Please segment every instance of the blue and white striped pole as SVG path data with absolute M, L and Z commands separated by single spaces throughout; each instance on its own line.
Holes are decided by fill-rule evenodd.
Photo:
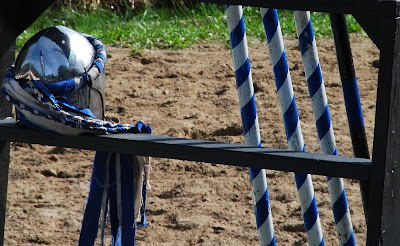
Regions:
M 277 90 L 282 112 L 289 149 L 295 151 L 305 151 L 305 148 L 298 115 L 295 100 L 292 84 L 287 62 L 278 16 L 276 9 L 261 8 L 261 14 L 267 39 L 270 57 L 274 72 Z M 294 173 L 299 196 L 301 208 L 309 245 L 312 246 L 324 245 L 324 240 L 315 198 L 311 175 L 306 174 Z
M 316 45 L 309 11 L 294 11 L 294 16 L 304 67 L 306 77 L 315 121 L 321 150 L 322 153 L 327 154 L 337 155 L 337 150 L 333 132 L 325 90 L 322 77 Z M 355 245 L 355 240 L 344 187 L 343 179 L 337 178 L 327 177 L 328 186 L 336 227 L 339 243 L 341 245 Z
M 255 102 L 253 85 L 248 54 L 247 40 L 246 38 L 242 7 L 238 6 L 226 5 L 226 12 L 228 23 L 236 80 L 240 106 L 245 144 L 261 146 L 261 141 Z M 268 193 L 266 174 L 263 169 L 258 169 L 250 168 L 249 170 L 254 201 L 255 214 L 260 245 L 275 245 L 275 241 L 273 225 Z

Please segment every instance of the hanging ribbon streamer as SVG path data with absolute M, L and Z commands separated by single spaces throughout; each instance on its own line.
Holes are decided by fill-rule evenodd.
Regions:
M 141 227 L 146 225 L 146 221 L 144 212 L 145 208 L 148 176 L 146 170 L 149 166 L 149 158 L 134 156 L 126 154 L 121 154 L 101 152 L 97 152 L 94 163 L 89 196 L 82 224 L 82 228 L 79 241 L 79 245 L 94 245 L 98 232 L 98 228 L 101 228 L 101 237 L 102 245 L 104 245 L 104 228 L 106 215 L 109 205 L 112 240 L 112 246 L 118 246 L 135 245 L 135 233 L 137 227 Z

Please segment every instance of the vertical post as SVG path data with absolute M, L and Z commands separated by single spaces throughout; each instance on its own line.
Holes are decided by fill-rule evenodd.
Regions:
M 400 161 L 400 74 L 399 68 L 400 62 L 400 20 L 395 17 L 383 17 L 381 23 L 380 44 L 380 65 L 378 81 L 375 123 L 374 139 L 372 161 L 373 165 L 371 171 L 368 214 L 368 219 L 367 246 L 386 245 L 398 245 L 400 236 L 400 171 L 399 167 Z
M 341 80 L 347 115 L 353 149 L 354 156 L 361 158 L 370 158 L 364 124 L 356 77 L 353 62 L 352 54 L 349 39 L 346 20 L 344 14 L 331 13 L 330 16 L 331 23 L 335 44 L 338 64 Z M 360 187 L 366 220 L 367 220 L 368 202 L 368 190 L 369 192 L 368 182 L 364 181 L 360 181 Z
M 234 67 L 242 121 L 243 131 L 246 145 L 261 146 L 261 140 L 257 114 L 256 109 L 256 105 L 250 65 L 245 27 L 243 16 L 242 6 L 226 5 L 226 12 L 228 23 Z M 249 168 L 251 184 L 253 193 L 254 206 L 260 246 L 261 245 L 275 246 L 275 239 L 268 191 L 266 174 L 264 169 Z
M 3 246 L 4 242 L 4 232 L 5 226 L 6 208 L 7 195 L 8 179 L 9 165 L 10 157 L 10 146 L 9 142 L 0 141 L 0 246 Z M 0 59 L 0 81 L 1 81 L 7 69 L 13 62 L 15 58 L 15 45 L 12 45 L 4 54 Z M 7 117 L 12 115 L 12 109 L 11 104 L 2 97 L 0 97 L 0 119 Z M 2 85 L 2 81 L 0 84 Z

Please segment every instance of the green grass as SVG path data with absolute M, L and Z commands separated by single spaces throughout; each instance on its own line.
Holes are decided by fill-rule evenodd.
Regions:
M 117 46 L 128 46 L 132 48 L 133 53 L 146 49 L 158 48 L 165 49 L 180 49 L 190 47 L 193 43 L 203 40 L 212 40 L 225 43 L 229 47 L 229 38 L 224 6 L 198 4 L 192 8 L 158 9 L 148 8 L 135 14 L 131 13 L 119 14 L 113 11 L 104 9 L 92 10 L 73 10 L 66 8 L 48 10 L 29 28 L 17 38 L 17 45 L 18 49 L 33 35 L 40 30 L 54 25 L 64 25 L 81 32 L 91 34 L 99 38 L 105 43 Z M 256 39 L 265 40 L 265 34 L 258 8 L 245 7 L 244 11 L 247 35 L 249 39 Z M 311 13 L 316 38 L 332 35 L 330 26 L 329 15 L 321 13 Z M 280 24 L 283 34 L 295 39 L 296 33 L 292 11 L 279 11 Z M 349 32 L 362 32 L 361 28 L 352 16 L 347 16 Z

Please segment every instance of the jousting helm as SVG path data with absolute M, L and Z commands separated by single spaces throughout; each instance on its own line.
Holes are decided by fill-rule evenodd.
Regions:
M 22 48 L 15 62 L 14 73 L 15 79 L 19 81 L 35 81 L 39 80 L 44 84 L 57 99 L 68 103 L 77 108 L 89 108 L 92 113 L 99 119 L 104 119 L 104 69 L 106 52 L 105 48 L 99 40 L 91 36 L 81 34 L 65 26 L 56 26 L 42 30 L 32 37 Z

